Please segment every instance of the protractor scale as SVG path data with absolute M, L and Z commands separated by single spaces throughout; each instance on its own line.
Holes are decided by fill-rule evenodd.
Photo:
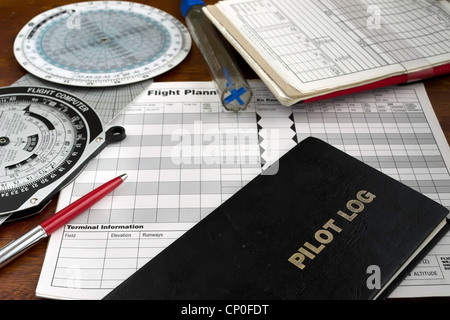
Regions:
M 25 25 L 16 38 L 14 45 L 14 51 L 17 61 L 29 72 L 40 78 L 57 83 L 76 86 L 99 87 L 121 85 L 149 79 L 169 70 L 179 64 L 187 55 L 191 47 L 191 38 L 189 32 L 181 22 L 166 12 L 143 4 L 121 1 L 94 1 L 75 3 L 55 8 L 40 14 Z

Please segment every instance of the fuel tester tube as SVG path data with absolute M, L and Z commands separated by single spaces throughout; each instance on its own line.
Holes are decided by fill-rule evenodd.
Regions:
M 204 13 L 202 9 L 205 5 L 202 0 L 181 0 L 181 10 L 189 30 L 193 38 L 204 58 L 209 68 L 211 76 L 220 97 L 223 107 L 228 110 L 237 112 L 246 108 L 252 97 L 252 90 L 243 76 L 236 63 L 226 41 L 220 33 Z

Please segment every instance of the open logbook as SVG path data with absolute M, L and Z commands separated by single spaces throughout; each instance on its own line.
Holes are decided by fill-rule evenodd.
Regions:
M 309 101 L 432 77 L 450 72 L 450 2 L 435 0 L 400 0 L 396 1 L 376 0 L 228 0 L 204 8 L 206 14 L 267 85 L 282 104 L 291 105 L 300 101 Z

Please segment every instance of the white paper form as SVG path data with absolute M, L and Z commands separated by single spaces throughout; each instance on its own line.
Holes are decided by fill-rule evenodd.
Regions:
M 261 168 L 274 161 L 306 137 L 311 135 L 327 141 L 340 149 L 416 189 L 450 208 L 449 147 L 421 84 L 381 89 L 305 105 L 290 107 L 281 106 L 261 81 L 251 81 L 254 97 L 252 103 L 244 112 L 237 113 L 227 112 L 222 108 L 212 82 L 189 82 L 155 83 L 132 103 L 112 124 L 125 126 L 128 137 L 118 145 L 109 145 L 93 160 L 73 183 L 60 194 L 58 209 L 85 194 L 96 186 L 122 173 L 127 173 L 130 177 L 114 192 L 51 236 L 37 291 L 38 296 L 66 299 L 100 299 L 139 268 L 261 172 Z M 448 294 L 450 286 L 450 236 L 446 236 L 417 268 L 421 273 L 409 275 L 401 295 L 422 295 L 424 286 L 431 289 L 426 295 Z
M 262 0 L 232 0 L 219 2 L 217 6 L 264 59 L 292 86 L 304 93 L 332 87 L 337 83 L 348 84 L 371 81 L 387 74 L 402 74 L 407 70 L 411 72 L 426 69 L 432 74 L 431 65 L 449 61 L 450 35 L 448 15 L 437 2 L 422 0 L 418 1 L 402 0 L 398 1 L 372 0 L 282 0 L 278 1 Z

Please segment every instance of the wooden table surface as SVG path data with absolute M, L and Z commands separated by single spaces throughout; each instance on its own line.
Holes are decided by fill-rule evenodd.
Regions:
M 48 0 L 44 1 L 32 0 L 1 0 L 0 7 L 0 86 L 9 86 L 27 72 L 16 62 L 13 52 L 13 42 L 20 29 L 31 19 L 42 12 L 55 7 L 79 1 L 61 0 Z M 45 254 L 47 240 L 43 240 L 24 254 L 0 270 L 0 300 L 23 300 L 40 299 L 34 295 Z M 200 81 L 211 80 L 207 67 L 194 42 L 191 51 L 186 59 L 178 66 L 162 75 L 155 77 L 154 81 Z M 450 75 L 424 81 L 432 104 L 448 141 L 450 141 Z M 54 213 L 57 195 L 43 212 L 38 215 L 19 221 L 0 225 L 0 247 L 20 236 L 41 222 Z M 136 1 L 164 10 L 184 22 L 179 7 L 180 1 L 170 0 Z M 238 56 L 238 61 L 247 78 L 256 79 L 257 77 L 244 61 Z M 204 0 L 206 4 L 215 3 L 215 0 Z

